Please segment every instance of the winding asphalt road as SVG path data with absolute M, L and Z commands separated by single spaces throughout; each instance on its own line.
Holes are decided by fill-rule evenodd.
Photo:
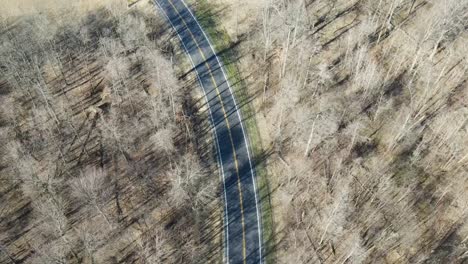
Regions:
M 224 188 L 224 200 L 225 204 L 224 223 L 225 262 L 233 264 L 242 263 L 263 263 L 260 214 L 260 206 L 257 193 L 254 170 L 245 130 L 241 121 L 241 115 L 223 66 L 207 36 L 191 10 L 183 0 L 155 0 L 171 25 L 175 30 L 196 71 L 201 86 L 205 94 L 209 107 L 211 120 L 213 127 Z

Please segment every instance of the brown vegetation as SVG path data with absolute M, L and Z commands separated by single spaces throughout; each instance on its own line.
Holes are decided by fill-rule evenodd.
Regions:
M 465 263 L 468 258 L 468 182 L 466 178 L 468 170 L 467 45 L 467 1 L 399 0 L 267 0 L 263 1 L 240 1 L 249 12 L 215 10 L 235 38 L 241 67 L 249 78 L 244 80 L 255 99 L 257 118 L 264 145 L 273 153 L 267 160 L 275 225 L 276 259 L 280 263 Z M 219 222 L 218 184 L 209 139 L 205 134 L 208 125 L 200 96 L 194 95 L 196 80 L 190 73 L 178 81 L 174 65 L 181 64 L 167 27 L 152 9 L 125 10 L 125 3 L 77 12 L 60 10 L 1 19 L 0 52 L 1 161 L 0 190 L 0 263 L 157 263 L 161 262 L 188 263 L 219 260 L 221 226 Z
M 468 258 L 467 192 L 468 184 L 466 177 L 468 170 L 467 47 L 468 5 L 466 1 L 396 0 L 367 1 L 266 0 L 259 9 L 257 1 L 244 9 L 256 12 L 257 20 L 251 21 L 252 14 L 223 12 L 219 7 L 220 16 L 228 31 L 239 38 L 240 58 L 251 94 L 258 94 L 255 101 L 264 144 L 275 152 L 268 161 L 271 184 L 276 235 L 276 254 L 278 263 L 465 263 Z
M 179 81 L 172 63 L 174 53 L 164 21 L 156 15 L 152 7 L 127 10 L 125 4 L 114 4 L 86 12 L 77 12 L 67 9 L 2 19 L 0 40 L 1 128 L 0 227 L 0 263 L 172 263 L 205 262 L 207 255 L 219 251 L 219 231 L 213 231 L 220 219 L 217 195 L 218 178 L 208 136 L 196 134 L 203 114 L 196 111 L 200 106 L 192 102 L 192 80 Z

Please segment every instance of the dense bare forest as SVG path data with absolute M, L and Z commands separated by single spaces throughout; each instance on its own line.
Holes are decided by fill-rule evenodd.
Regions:
M 242 82 L 251 97 L 266 159 L 269 193 L 274 224 L 273 247 L 267 247 L 267 259 L 280 263 L 466 263 L 468 259 L 468 57 L 468 1 L 460 0 L 199 0 L 190 2 L 201 17 L 208 16 L 232 37 L 231 49 L 221 51 L 229 54 L 240 70 Z M 84 13 L 71 9 L 0 18 L 0 263 L 201 263 L 222 261 L 222 208 L 219 197 L 220 186 L 204 103 L 193 75 L 174 35 L 152 6 L 128 9 L 124 0 Z
M 248 84 L 253 90 L 264 145 L 273 152 L 268 164 L 276 239 L 276 258 L 279 263 L 465 263 L 468 259 L 468 179 L 468 125 L 467 53 L 468 2 L 455 0 L 433 1 L 411 0 L 346 1 L 284 0 L 268 0 L 254 5 L 244 1 L 243 8 L 257 14 L 256 18 L 242 17 L 242 11 L 235 14 L 226 28 L 238 36 L 240 58 Z
M 69 8 L 23 16 L 2 17 L 0 41 L 1 168 L 0 185 L 0 263 L 182 263 L 205 262 L 211 258 L 218 259 L 220 208 L 217 197 L 219 184 L 209 136 L 196 134 L 208 125 L 202 113 L 198 113 L 201 102 L 195 102 L 194 81 L 188 77 L 180 81 L 172 38 L 165 22 L 156 13 L 152 6 L 128 9 L 125 1 L 115 1 L 111 5 L 83 13 Z

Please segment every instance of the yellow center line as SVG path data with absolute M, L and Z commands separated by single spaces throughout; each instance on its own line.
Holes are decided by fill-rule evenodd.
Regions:
M 238 165 L 237 157 L 231 131 L 230 125 L 224 105 L 217 85 L 210 67 L 204 54 L 199 45 L 192 32 L 185 21 L 171 1 L 172 0 L 168 0 L 170 4 L 176 12 L 186 27 L 196 45 L 198 50 L 203 58 L 204 62 L 208 68 L 211 79 L 215 87 L 223 112 L 226 123 L 228 128 L 228 132 L 232 148 L 238 182 L 237 183 L 239 192 L 241 215 L 242 235 L 243 253 L 243 262 L 246 263 L 246 252 L 245 229 L 244 214 L 243 203 L 243 199 L 241 185 L 240 175 Z

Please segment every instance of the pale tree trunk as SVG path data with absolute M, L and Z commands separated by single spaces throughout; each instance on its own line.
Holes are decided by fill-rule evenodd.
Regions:
M 282 79 L 285 74 L 286 69 L 287 61 L 289 50 L 289 44 L 290 40 L 291 30 L 288 29 L 288 33 L 286 43 L 283 61 L 283 63 L 280 74 L 280 79 Z
M 322 234 L 319 242 L 319 245 L 322 245 L 324 239 L 330 225 L 333 220 L 333 218 L 340 204 L 341 203 L 337 203 L 335 207 L 332 212 L 332 215 L 330 216 L 325 228 L 325 229 Z
M 304 153 L 304 157 L 308 157 L 309 156 L 310 148 L 311 141 L 312 141 L 315 128 L 315 124 L 317 119 L 319 115 L 317 113 L 317 115 L 313 122 L 309 136 L 305 152 Z
M 105 214 L 97 203 L 97 201 L 93 201 L 93 204 L 96 209 L 101 216 L 103 217 L 107 224 L 110 229 L 112 230 L 112 225 L 109 219 L 106 214 Z
M 267 71 L 267 73 L 265 75 L 264 80 L 263 91 L 263 95 L 262 102 L 265 103 L 266 97 L 266 92 L 269 79 L 269 71 Z
M 42 79 L 43 85 L 40 80 L 35 86 L 39 91 L 41 95 L 42 96 L 47 109 L 49 113 L 54 120 L 57 126 L 58 129 L 59 127 L 60 121 L 59 121 L 57 116 L 55 112 L 51 106 L 49 102 L 49 94 L 46 95 L 44 91 L 43 84 L 46 88 L 47 86 L 44 80 Z M 35 67 L 38 75 L 42 77 L 42 74 L 36 61 L 35 63 Z
M 269 0 L 266 7 L 264 8 L 263 13 L 263 27 L 264 47 L 264 62 L 266 61 L 271 43 L 271 21 L 270 14 L 271 0 Z
M 352 138 L 349 149 L 348 153 L 350 154 L 353 148 L 354 144 L 357 134 L 358 128 L 360 127 L 356 126 L 354 130 Z

